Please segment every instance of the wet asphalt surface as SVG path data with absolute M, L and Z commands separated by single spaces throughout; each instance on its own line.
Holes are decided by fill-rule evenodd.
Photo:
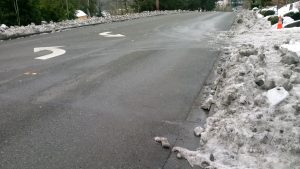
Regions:
M 233 22 L 234 14 L 230 13 L 210 12 L 206 13 L 194 13 L 153 17 L 123 22 L 86 27 L 72 30 L 0 42 L 0 169 L 97 169 L 131 169 L 164 168 L 170 155 L 170 151 L 164 150 L 152 140 L 154 136 L 167 136 L 172 144 L 176 141 L 182 123 L 188 118 L 191 108 L 209 73 L 218 55 L 217 46 L 213 41 L 219 32 L 228 30 Z M 38 60 L 34 58 L 50 53 L 46 51 L 34 53 L 33 47 L 63 46 L 66 54 L 46 60 Z M 100 36 L 99 33 L 108 31 L 126 36 L 111 38 Z

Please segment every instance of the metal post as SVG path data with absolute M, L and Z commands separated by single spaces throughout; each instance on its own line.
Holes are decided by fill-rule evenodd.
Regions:
M 160 9 L 160 4 L 159 0 L 156 0 L 156 10 L 160 10 L 159 7 Z

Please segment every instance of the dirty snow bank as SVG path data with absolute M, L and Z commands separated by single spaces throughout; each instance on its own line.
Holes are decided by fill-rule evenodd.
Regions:
M 44 21 L 42 25 L 37 25 L 33 24 L 25 26 L 15 26 L 7 27 L 3 24 L 0 28 L 0 40 L 5 40 L 7 39 L 19 37 L 42 33 L 48 33 L 62 30 L 67 29 L 91 25 L 106 23 L 116 22 L 135 19 L 155 16 L 162 15 L 185 13 L 189 11 L 175 10 L 177 11 L 155 11 L 149 12 L 137 13 L 122 15 L 103 17 L 93 17 L 89 19 L 85 20 L 68 20 L 56 23 L 54 22 L 47 23 L 45 22 Z
M 211 88 L 213 90 L 217 87 L 217 91 L 209 92 L 214 94 L 211 102 L 215 104 L 212 108 L 213 115 L 207 119 L 206 125 L 200 137 L 200 147 L 195 151 L 188 150 L 180 147 L 174 147 L 173 151 L 177 153 L 177 157 L 187 159 L 191 166 L 200 166 L 200 168 L 237 169 L 300 169 L 300 70 L 299 55 L 300 29 L 296 28 L 279 30 L 272 30 L 269 22 L 264 19 L 257 19 L 254 13 L 249 11 L 241 11 L 237 17 L 237 21 L 240 19 L 243 21 L 236 22 L 232 30 L 223 34 L 220 38 L 228 42 L 228 46 L 223 49 L 218 66 L 215 72 L 217 77 Z M 211 99 L 211 93 L 208 99 Z

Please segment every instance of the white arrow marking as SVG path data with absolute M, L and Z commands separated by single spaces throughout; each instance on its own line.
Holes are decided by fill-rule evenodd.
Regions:
M 105 37 L 125 37 L 125 35 L 119 34 L 111 34 L 111 32 L 105 32 L 98 34 Z
M 46 60 L 52 58 L 65 54 L 67 52 L 64 50 L 59 48 L 64 47 L 62 46 L 54 46 L 52 47 L 42 47 L 34 48 L 34 52 L 36 52 L 34 53 L 42 51 L 47 50 L 51 51 L 53 53 L 50 54 L 35 58 L 36 59 L 42 60 Z

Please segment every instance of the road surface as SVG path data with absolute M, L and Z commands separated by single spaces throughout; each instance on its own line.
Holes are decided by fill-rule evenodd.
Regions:
M 164 150 L 152 140 L 154 136 L 167 136 L 174 145 L 181 123 L 186 120 L 193 104 L 218 55 L 217 46 L 213 42 L 219 32 L 230 29 L 235 14 L 229 13 L 209 12 L 207 13 L 194 13 L 153 17 L 123 22 L 99 25 L 50 34 L 40 35 L 21 39 L 17 39 L 0 43 L 0 168 L 7 169 L 111 169 L 164 168 L 171 151 Z M 38 47 L 54 47 L 59 46 L 61 55 L 44 59 L 36 59 L 52 52 L 45 50 L 39 51 Z

